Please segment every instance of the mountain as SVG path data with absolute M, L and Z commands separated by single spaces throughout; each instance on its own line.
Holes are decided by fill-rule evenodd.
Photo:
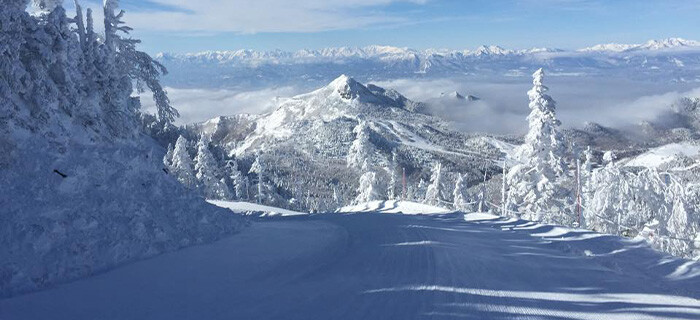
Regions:
M 392 188 L 396 195 L 402 193 L 400 184 L 388 185 L 392 174 L 405 171 L 407 183 L 412 189 L 421 180 L 429 180 L 431 169 L 435 162 L 441 162 L 450 173 L 446 175 L 446 181 L 454 180 L 456 172 L 468 174 L 468 181 L 475 183 L 483 179 L 484 172 L 498 173 L 497 160 L 503 155 L 499 149 L 476 135 L 453 131 L 443 120 L 421 112 L 422 104 L 410 100 L 394 90 L 387 90 L 375 85 L 365 85 L 344 74 L 323 87 L 306 94 L 280 100 L 275 110 L 264 115 L 240 115 L 217 118 L 187 127 L 186 135 L 193 137 L 204 135 L 214 148 L 222 151 L 224 158 L 236 161 L 242 172 L 248 173 L 253 162 L 273 163 L 262 176 L 274 191 L 274 201 L 269 204 L 296 209 L 306 209 L 320 211 L 335 209 L 337 205 L 350 203 L 355 196 L 362 170 L 354 167 L 349 162 L 353 147 L 360 139 L 360 130 L 368 139 L 366 147 L 368 166 L 379 176 L 379 192 L 386 193 Z
M 444 92 L 439 95 L 443 99 L 448 99 L 454 101 L 477 101 L 482 100 L 476 96 L 470 95 L 465 96 L 460 93 L 456 91 L 451 91 L 453 92 Z
M 498 46 L 482 46 L 472 50 L 440 50 L 432 49 L 420 50 L 383 46 L 371 46 L 360 48 L 341 47 L 316 50 L 301 50 L 296 52 L 239 50 L 235 51 L 214 51 L 186 54 L 158 54 L 157 60 L 167 66 L 172 74 L 163 80 L 173 87 L 212 87 L 257 88 L 288 84 L 316 86 L 326 83 L 342 73 L 354 74 L 357 78 L 373 80 L 412 77 L 437 77 L 470 75 L 508 78 L 527 76 L 530 72 L 544 66 L 561 74 L 584 76 L 606 75 L 657 81 L 700 81 L 700 42 L 676 38 L 652 40 L 642 44 L 602 44 L 574 51 L 546 48 L 537 48 L 522 50 L 505 49 Z
M 696 50 L 700 49 L 700 42 L 692 40 L 688 40 L 680 38 L 667 38 L 669 39 L 655 40 L 650 40 L 642 44 L 618 44 L 614 43 L 606 44 L 601 44 L 581 49 L 577 51 L 584 52 L 628 52 L 651 51 L 673 50 L 686 49 L 692 49 Z

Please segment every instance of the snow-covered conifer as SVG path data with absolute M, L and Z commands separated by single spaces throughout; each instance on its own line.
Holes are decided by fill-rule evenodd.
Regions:
M 233 196 L 237 199 L 244 199 L 246 195 L 246 183 L 244 180 L 245 178 L 241 172 L 239 171 L 237 162 L 234 160 L 230 160 L 226 162 L 225 169 L 229 180 L 233 190 Z
M 173 156 L 174 152 L 174 148 L 172 144 L 173 143 L 169 143 L 167 149 L 167 151 L 163 159 L 163 163 L 166 168 L 170 168 L 172 165 Z
M 368 171 L 363 174 L 360 178 L 358 191 L 358 195 L 355 200 L 355 203 L 358 204 L 364 203 L 380 199 L 379 194 L 377 191 L 377 181 L 376 172 Z
M 508 197 L 510 205 L 527 219 L 565 224 L 570 225 L 573 221 L 571 212 L 573 203 L 569 190 L 562 186 L 567 176 L 567 168 L 564 161 L 566 149 L 563 137 L 559 131 L 560 123 L 555 114 L 556 102 L 547 94 L 548 88 L 543 85 L 544 73 L 540 68 L 533 75 L 533 87 L 528 93 L 530 101 L 529 106 L 531 113 L 527 118 L 529 123 L 529 130 L 525 138 L 525 143 L 518 148 L 516 157 L 519 163 L 511 168 L 507 177 L 509 185 Z
M 356 137 L 351 146 L 348 152 L 347 159 L 347 163 L 348 167 L 364 170 L 368 170 L 376 164 L 374 159 L 376 151 L 370 140 L 370 134 L 371 130 L 366 120 L 360 120 L 358 124 L 353 131 L 355 133 Z
M 194 167 L 192 159 L 188 150 L 189 141 L 181 135 L 177 140 L 174 148 L 170 171 L 183 185 L 189 188 L 196 188 L 197 183 L 194 171 Z
M 397 197 L 397 186 L 399 178 L 397 170 L 398 170 L 397 165 L 396 155 L 395 152 L 392 156 L 392 161 L 389 162 L 386 168 L 387 173 L 389 177 L 389 180 L 387 186 L 387 200 L 395 200 Z
M 195 160 L 195 167 L 196 177 L 198 181 L 199 188 L 203 195 L 208 199 L 226 199 L 230 198 L 230 191 L 226 185 L 215 158 L 214 158 L 209 149 L 208 142 L 203 134 L 197 145 L 197 154 Z
M 473 212 L 473 206 L 470 202 L 469 198 L 466 192 L 467 188 L 467 182 L 464 175 L 458 173 L 458 175 L 453 192 L 453 205 L 455 210 L 459 210 L 465 212 Z
M 442 164 L 438 161 L 434 166 L 432 170 L 432 176 L 431 174 L 430 184 L 427 188 L 426 195 L 424 201 L 424 203 L 436 206 L 442 205 L 445 200 L 443 194 L 444 190 L 444 186 L 442 168 Z
M 267 169 L 265 164 L 260 153 L 256 157 L 256 158 L 249 171 L 249 173 L 253 173 L 257 175 L 256 194 L 256 199 L 257 203 L 263 204 L 268 203 L 272 201 L 271 194 L 271 186 L 266 183 L 266 179 L 265 174 Z

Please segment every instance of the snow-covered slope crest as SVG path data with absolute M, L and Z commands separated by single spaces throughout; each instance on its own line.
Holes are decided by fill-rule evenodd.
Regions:
M 451 211 L 438 207 L 433 206 L 426 204 L 408 201 L 389 200 L 387 201 L 377 201 L 342 207 L 336 211 L 340 213 L 359 213 L 368 212 L 389 213 L 413 215 L 420 215 L 443 214 L 450 213 Z
M 248 215 L 251 214 L 257 214 L 263 217 L 280 216 L 301 216 L 310 214 L 286 209 L 262 205 L 254 203 L 216 200 L 206 200 L 210 203 L 219 207 L 228 209 L 234 212 Z
M 700 145 L 693 143 L 688 142 L 684 143 L 675 143 L 666 145 L 652 149 L 644 153 L 629 160 L 624 166 L 637 167 L 644 167 L 657 168 L 676 159 L 680 156 L 695 158 L 700 158 Z

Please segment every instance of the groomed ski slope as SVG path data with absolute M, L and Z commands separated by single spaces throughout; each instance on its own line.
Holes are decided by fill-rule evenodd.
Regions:
M 0 319 L 287 319 L 634 319 L 700 319 L 700 267 L 699 263 L 669 257 L 649 249 L 644 243 L 588 232 L 502 219 L 484 214 L 405 215 L 380 213 L 358 213 L 266 218 L 258 219 L 242 233 L 212 244 L 192 247 L 125 266 L 106 273 L 44 291 L 0 301 Z

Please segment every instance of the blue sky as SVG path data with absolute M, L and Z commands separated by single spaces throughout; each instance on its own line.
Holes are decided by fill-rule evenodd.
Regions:
M 652 39 L 678 37 L 700 40 L 700 0 L 247 0 L 122 0 L 121 5 L 127 12 L 125 19 L 135 29 L 134 36 L 143 40 L 142 49 L 152 53 L 164 51 L 177 53 L 210 50 L 225 50 L 246 49 L 267 50 L 276 49 L 289 50 L 343 46 L 388 45 L 420 49 L 429 48 L 465 49 L 484 44 L 496 44 L 509 48 L 552 47 L 571 49 L 609 42 L 637 43 Z M 97 1 L 90 0 L 89 4 L 96 7 Z

